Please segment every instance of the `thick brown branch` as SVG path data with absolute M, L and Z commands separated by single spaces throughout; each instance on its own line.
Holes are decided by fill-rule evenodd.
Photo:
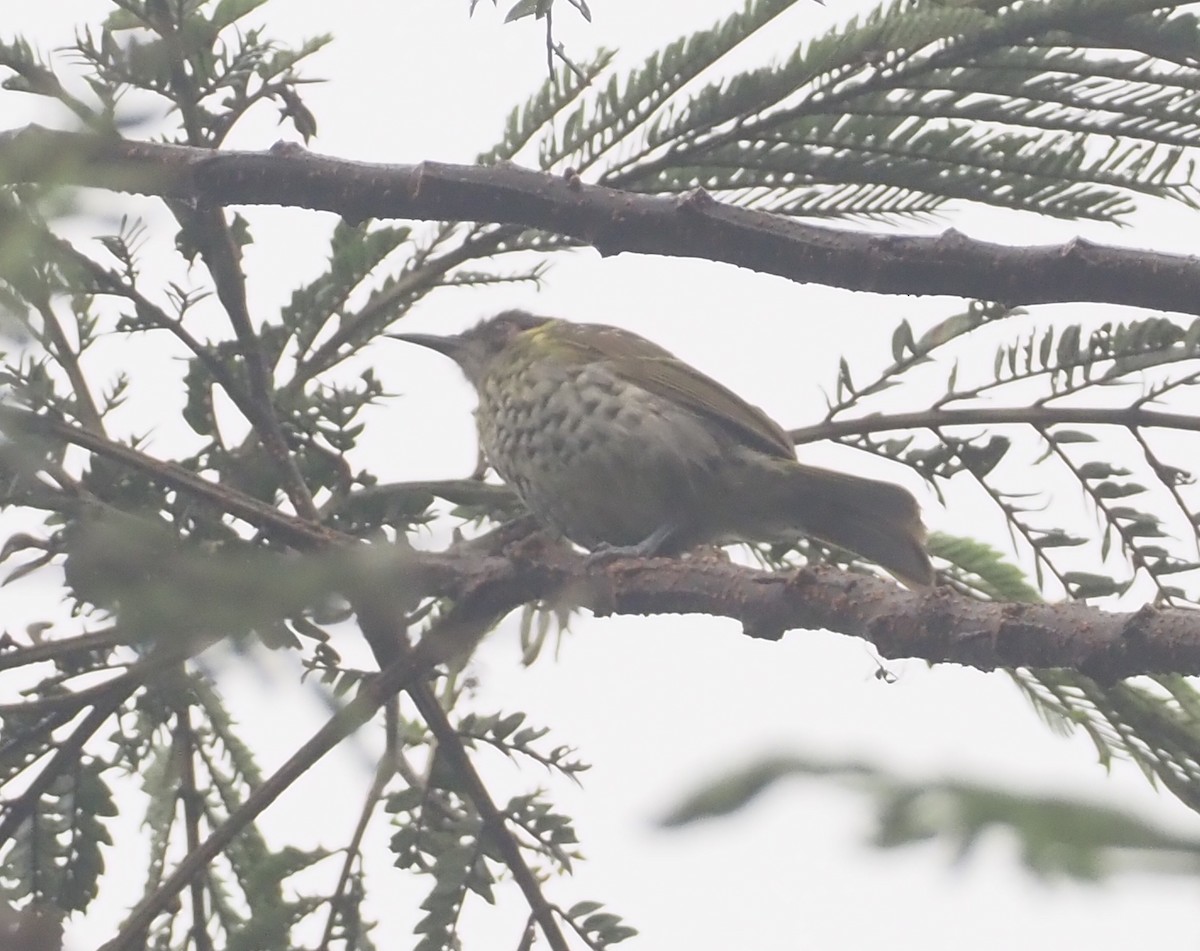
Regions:
M 1078 669 L 1103 682 L 1150 672 L 1200 675 L 1200 612 L 1146 607 L 1135 614 L 1112 614 L 1084 604 L 1034 605 L 981 602 L 946 591 L 913 594 L 885 580 L 830 570 L 767 573 L 735 565 L 676 559 L 629 560 L 586 572 L 582 559 L 563 547 L 510 543 L 499 555 L 468 542 L 442 554 L 366 547 L 341 534 L 284 514 L 265 504 L 75 426 L 12 408 L 0 408 L 0 426 L 6 430 L 56 436 L 131 466 L 264 529 L 304 551 L 346 549 L 347 555 L 381 559 L 353 565 L 356 576 L 378 578 L 391 557 L 405 597 L 470 595 L 474 624 L 440 626 L 439 636 L 423 640 L 417 649 L 419 660 L 431 665 L 470 651 L 485 622 L 533 599 L 551 599 L 589 606 L 598 613 L 643 614 L 702 613 L 738 619 L 751 636 L 775 638 L 785 630 L 823 628 L 871 640 L 885 657 L 908 656 L 980 667 L 1065 667 Z M 1138 424 L 1155 425 L 1155 415 L 1139 410 Z
M 1146 673 L 1200 674 L 1200 611 L 1146 606 L 1133 613 L 1114 613 L 1081 603 L 1041 604 L 984 602 L 943 589 L 911 592 L 888 580 L 823 567 L 771 573 L 733 564 L 687 559 L 633 559 L 587 570 L 583 559 L 564 549 L 515 545 L 504 556 L 454 555 L 423 556 L 426 577 L 452 590 L 469 589 L 476 610 L 499 613 L 538 598 L 590 607 L 596 614 L 704 614 L 737 619 L 748 636 L 775 639 L 791 629 L 824 629 L 869 640 L 885 658 L 917 657 L 936 663 L 953 663 L 985 670 L 1020 667 L 1076 669 L 1103 683 Z M 455 653 L 471 646 L 451 636 L 440 651 L 428 638 L 419 645 L 433 656 Z
M 467 543 L 442 554 L 391 550 L 406 597 L 469 595 L 475 616 L 483 621 L 538 598 L 583 604 L 603 614 L 703 613 L 736 618 L 752 636 L 775 637 L 792 628 L 824 628 L 871 640 L 886 657 L 910 656 L 980 667 L 1070 667 L 1107 681 L 1144 673 L 1200 674 L 1200 613 L 1185 610 L 1146 608 L 1134 615 L 1112 614 L 1083 604 L 1033 605 L 980 602 L 945 591 L 922 594 L 909 592 L 888 581 L 834 571 L 805 571 L 770 574 L 739 566 L 673 559 L 628 560 L 601 570 L 585 571 L 580 558 L 562 547 L 510 545 L 498 556 Z M 77 427 L 13 408 L 1 408 L 0 423 L 6 430 L 56 436 L 131 466 L 267 530 L 304 551 L 347 548 L 347 557 L 371 553 L 341 534 L 287 515 L 262 503 Z M 453 626 L 443 626 L 439 637 L 426 639 L 416 648 L 423 662 L 436 663 L 470 650 L 483 624 L 469 624 L 461 637 Z M 389 550 L 375 546 L 374 554 L 386 563 Z M 365 576 L 366 565 L 354 569 Z
M 576 175 L 557 177 L 511 165 L 479 167 L 428 162 L 417 165 L 368 164 L 320 156 L 293 145 L 259 153 L 222 151 L 27 128 L 0 133 L 0 181 L 81 185 L 224 205 L 281 205 L 333 211 L 353 221 L 374 218 L 481 221 L 523 225 L 565 235 L 591 245 L 605 255 L 625 251 L 721 261 L 796 280 L 882 293 L 974 297 L 1011 305 L 1072 301 L 1094 301 L 1200 314 L 1200 263 L 1193 257 L 1098 245 L 1078 239 L 1061 246 L 1015 247 L 970 239 L 951 229 L 937 236 L 884 235 L 814 226 L 778 215 L 733 207 L 698 191 L 676 198 L 647 195 L 581 183 Z

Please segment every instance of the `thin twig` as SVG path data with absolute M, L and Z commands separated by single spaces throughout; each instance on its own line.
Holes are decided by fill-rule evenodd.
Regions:
M 437 286 L 449 271 L 468 261 L 491 254 L 506 235 L 511 238 L 514 229 L 500 229 L 495 233 L 455 247 L 439 257 L 421 262 L 421 266 L 397 277 L 385 292 L 373 297 L 354 317 L 341 324 L 307 357 L 298 365 L 292 377 L 283 387 L 285 395 L 299 392 L 310 380 L 336 365 L 348 355 L 341 348 L 381 330 L 396 316 L 401 304 L 408 298 L 415 298 Z
M 114 938 L 104 944 L 98 951 L 133 951 L 152 922 L 229 843 L 301 776 L 344 739 L 368 722 L 381 706 L 424 673 L 409 656 L 398 658 L 363 686 L 353 700 L 338 712 L 269 777 L 216 829 L 197 848 L 190 850 L 171 874 L 131 913 Z
M 201 202 L 194 207 L 175 202 L 172 206 L 180 223 L 196 240 L 240 345 L 247 370 L 249 399 L 241 409 L 250 411 L 248 417 L 279 477 L 283 490 L 297 513 L 303 518 L 315 522 L 318 515 L 312 496 L 289 449 L 272 400 L 272 371 L 250 315 L 239 251 L 222 208 L 211 203 Z M 189 142 L 194 146 L 211 146 L 199 105 L 200 94 L 186 65 L 187 55 L 171 12 L 165 7 L 147 20 L 163 39 L 165 48 L 170 52 L 169 67 L 173 101 L 179 111 Z
M 63 639 L 49 640 L 42 643 L 0 652 L 0 671 L 36 663 L 55 660 L 65 655 L 107 649 L 120 645 L 123 636 L 119 628 L 111 627 L 97 631 Z
M 225 513 L 276 535 L 299 548 L 309 549 L 336 541 L 353 541 L 350 537 L 301 518 L 290 515 L 267 503 L 222 484 L 212 482 L 174 463 L 157 460 L 133 448 L 57 419 L 8 405 L 0 406 L 0 427 L 18 433 L 52 436 L 128 466 L 163 484 L 215 506 Z
M 135 285 L 122 280 L 62 239 L 51 236 L 55 242 L 59 253 L 70 256 L 73 263 L 85 269 L 97 284 L 95 292 L 125 299 L 133 304 L 138 317 L 152 326 L 170 332 L 200 362 L 213 380 L 220 385 L 240 412 L 249 420 L 252 414 L 243 386 L 221 361 L 216 358 L 210 349 L 187 330 L 179 319 L 174 318 L 139 291 Z
M 44 298 L 33 302 L 42 320 L 45 333 L 49 339 L 51 352 L 67 376 L 73 393 L 80 423 L 86 428 L 98 433 L 103 433 L 103 421 L 93 398 L 79 362 L 79 355 L 72 347 L 49 299 Z
M 56 746 L 55 754 L 20 796 L 8 804 L 8 809 L 0 823 L 0 843 L 7 841 L 31 815 L 42 796 L 53 784 L 78 758 L 84 745 L 137 688 L 137 683 L 125 683 L 120 690 L 115 689 L 100 700 L 68 736 Z
M 379 761 L 374 779 L 365 799 L 352 837 L 346 848 L 346 855 L 333 893 L 329 901 L 330 908 L 321 942 L 318 947 L 320 951 L 328 951 L 335 927 L 342 912 L 342 906 L 354 863 L 360 854 L 362 842 L 375 810 L 388 783 L 397 771 L 394 747 L 389 742 Z
M 240 346 L 247 371 L 250 421 L 277 471 L 284 491 L 298 514 L 305 519 L 317 521 L 318 512 L 290 449 L 274 407 L 272 369 L 250 316 L 243 274 L 235 242 L 221 208 L 209 205 L 190 217 L 193 230 L 201 240 L 202 252 L 216 287 L 218 297 L 227 313 Z
M 548 902 L 534 873 L 526 861 L 520 846 L 509 830 L 503 815 L 495 804 L 485 784 L 473 765 L 460 737 L 427 683 L 419 682 L 409 687 L 408 692 L 438 741 L 438 754 L 445 757 L 481 816 L 485 834 L 490 836 L 518 886 L 553 951 L 569 951 L 569 947 L 559 926 L 554 907 Z
M 1109 425 L 1129 428 L 1144 427 L 1200 431 L 1200 416 L 1147 410 L 1139 408 L 1089 408 L 1037 405 L 1015 407 L 924 410 L 830 421 L 790 430 L 788 434 L 794 443 L 801 444 L 906 429 L 935 429 L 950 426 L 991 426 L 1024 424 L 1041 427 L 1063 424 L 1086 425 Z
M 181 786 L 179 792 L 184 811 L 187 847 L 189 854 L 200 847 L 201 802 L 203 798 L 198 786 L 193 755 L 197 746 L 195 734 L 190 719 L 190 708 L 185 695 L 177 698 L 174 704 L 178 728 Z M 212 951 L 211 938 L 206 928 L 207 916 L 205 905 L 204 883 L 200 876 L 194 876 L 190 884 L 191 914 L 191 935 L 196 951 Z
M 156 649 L 134 663 L 122 674 L 104 683 L 75 692 L 5 706 L 1 709 L 5 716 L 31 714 L 45 709 L 50 713 L 33 729 L 6 740 L 0 750 L 0 755 L 7 755 L 12 749 L 29 745 L 30 741 L 40 741 L 60 726 L 68 722 L 88 703 L 96 704 L 84 722 L 88 723 L 97 710 L 112 710 L 146 683 L 148 677 L 161 670 L 178 664 L 210 646 L 211 640 L 195 639 L 182 648 L 175 644 L 168 648 Z M 56 756 L 43 770 L 11 808 L 32 809 L 35 802 L 58 775 L 56 771 L 67 767 L 71 760 Z M 16 825 L 9 827 L 0 822 L 0 843 L 16 829 Z M 98 727 L 99 723 L 79 738 L 79 748 Z M 66 742 L 57 745 L 60 751 L 67 748 L 75 736 L 74 732 Z
M 95 700 L 107 696 L 113 689 L 118 689 L 129 681 L 141 682 L 143 678 L 137 676 L 127 670 L 116 676 L 98 684 L 72 691 L 52 692 L 38 698 L 21 702 L 0 704 L 0 718 L 35 715 L 39 713 L 61 710 L 76 711 Z M 70 673 L 69 677 L 83 676 L 96 673 L 95 669 Z M 38 689 L 58 685 L 44 682 L 38 685 Z

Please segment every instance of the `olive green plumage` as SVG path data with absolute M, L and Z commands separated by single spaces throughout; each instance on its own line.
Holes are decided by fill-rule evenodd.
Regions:
M 577 324 L 510 310 L 455 336 L 396 334 L 399 339 L 429 347 L 454 359 L 479 393 L 477 419 L 481 444 L 490 463 L 540 520 L 585 548 L 627 550 L 632 554 L 669 554 L 703 543 L 739 541 L 788 542 L 807 534 L 872 559 L 910 585 L 929 585 L 933 578 L 917 503 L 910 493 L 894 484 L 802 465 L 784 431 L 760 410 L 647 339 L 606 325 Z

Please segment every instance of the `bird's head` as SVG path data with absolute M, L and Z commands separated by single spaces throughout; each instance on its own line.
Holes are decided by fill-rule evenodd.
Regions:
M 459 334 L 449 335 L 411 334 L 388 334 L 392 338 L 426 347 L 448 356 L 456 362 L 471 383 L 477 385 L 485 375 L 490 363 L 510 345 L 518 335 L 550 322 L 551 318 L 540 317 L 521 310 L 509 310 L 494 316 Z

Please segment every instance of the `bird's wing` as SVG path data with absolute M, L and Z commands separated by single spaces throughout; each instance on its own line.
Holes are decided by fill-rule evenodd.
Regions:
M 697 415 L 722 427 L 738 438 L 768 454 L 795 459 L 793 445 L 783 429 L 760 409 L 750 404 L 721 384 L 691 367 L 660 346 L 634 333 L 607 326 L 576 324 L 575 328 L 588 330 L 572 341 L 582 359 L 602 359 L 617 376 L 688 409 Z

